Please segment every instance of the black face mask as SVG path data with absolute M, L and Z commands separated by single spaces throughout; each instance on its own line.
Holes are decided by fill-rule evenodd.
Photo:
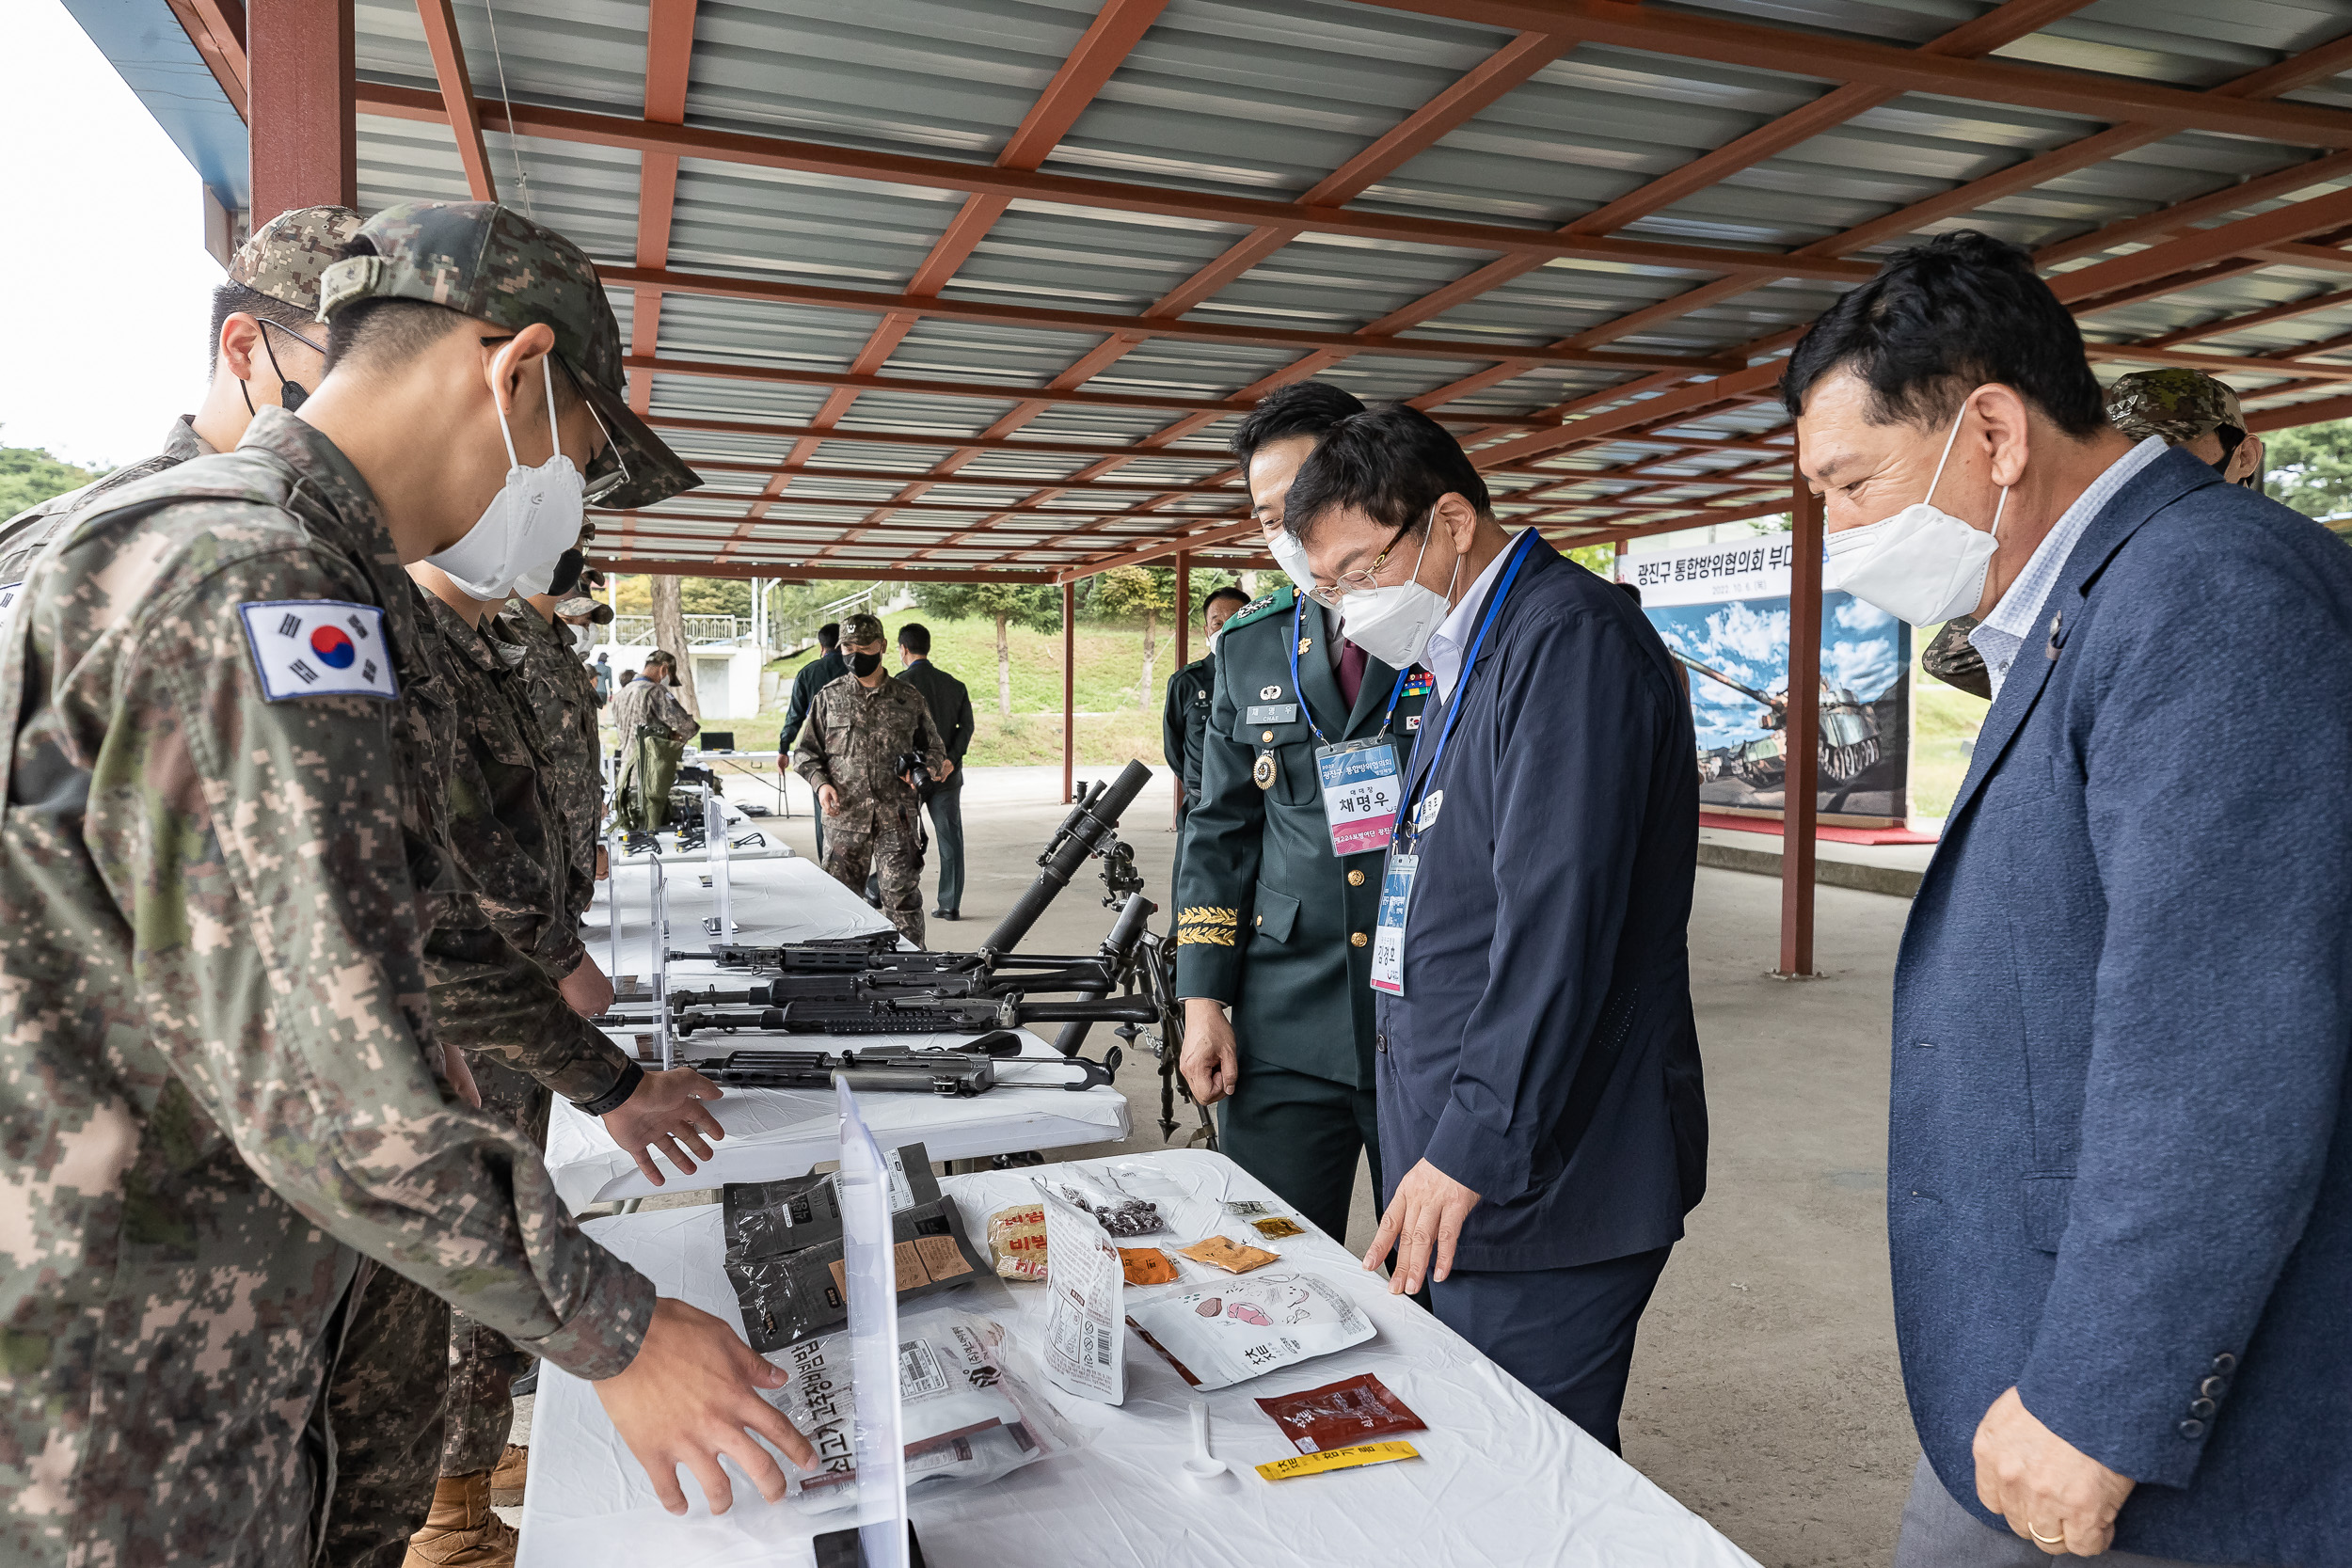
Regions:
M 882 657 L 880 653 L 862 653 L 851 655 L 849 661 L 851 673 L 861 679 L 873 673 L 881 667 Z
M 546 593 L 554 595 L 569 595 L 578 583 L 585 565 L 584 552 L 576 546 L 564 551 L 559 558 L 552 571 Z

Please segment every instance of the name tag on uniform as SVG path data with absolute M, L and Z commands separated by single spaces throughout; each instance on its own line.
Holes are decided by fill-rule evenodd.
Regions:
M 1373 738 L 1319 747 L 1315 752 L 1325 813 L 1335 855 L 1343 856 L 1386 849 L 1392 839 L 1401 799 L 1401 779 L 1395 749 L 1387 739 Z
M 1373 989 L 1393 996 L 1403 996 L 1403 948 L 1409 898 L 1420 858 L 1418 854 L 1393 853 L 1388 860 L 1371 952 L 1369 982 Z
M 377 607 L 333 600 L 253 601 L 239 606 L 265 698 L 271 702 L 315 695 L 363 695 L 388 699 L 398 697 L 398 686 L 382 632 L 383 611 Z
M 1260 705 L 1248 706 L 1245 713 L 1245 722 L 1254 725 L 1295 722 L 1299 715 L 1299 706 L 1295 704 Z

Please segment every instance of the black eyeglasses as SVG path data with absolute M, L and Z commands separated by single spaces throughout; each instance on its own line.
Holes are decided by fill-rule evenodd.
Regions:
M 603 445 L 582 469 L 582 501 L 593 504 L 623 485 L 629 477 L 618 442 L 592 402 L 586 399 L 583 389 L 582 400 L 605 438 Z M 564 368 L 577 389 L 581 388 L 580 377 L 559 356 L 550 355 L 550 360 Z M 515 341 L 515 334 L 501 337 L 485 337 L 479 340 L 483 345 L 493 347 Z

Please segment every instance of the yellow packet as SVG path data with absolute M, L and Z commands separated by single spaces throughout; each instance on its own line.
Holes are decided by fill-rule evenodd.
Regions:
M 1256 1466 L 1258 1474 L 1271 1482 L 1327 1471 L 1370 1465 L 1420 1457 L 1416 1449 L 1408 1442 L 1392 1440 L 1372 1443 L 1287 1458 Z
M 1276 1216 L 1251 1221 L 1253 1227 L 1266 1239 L 1281 1239 L 1305 1233 L 1304 1228 L 1287 1217 Z
M 1190 1246 L 1180 1249 L 1181 1255 L 1237 1275 L 1247 1273 L 1279 1259 L 1277 1253 L 1238 1243 L 1221 1235 L 1208 1238 Z
M 1157 1247 L 1119 1247 L 1124 1279 L 1128 1285 L 1144 1286 L 1175 1282 L 1181 1278 L 1177 1266 Z

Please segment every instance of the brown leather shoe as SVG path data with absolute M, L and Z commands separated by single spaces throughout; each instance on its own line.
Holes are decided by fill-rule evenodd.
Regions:
M 528 1473 L 528 1449 L 509 1443 L 490 1477 L 490 1501 L 493 1507 L 519 1507 L 523 1501 Z
M 514 1568 L 518 1542 L 517 1533 L 491 1512 L 489 1470 L 438 1480 L 426 1526 L 411 1536 L 402 1568 Z

